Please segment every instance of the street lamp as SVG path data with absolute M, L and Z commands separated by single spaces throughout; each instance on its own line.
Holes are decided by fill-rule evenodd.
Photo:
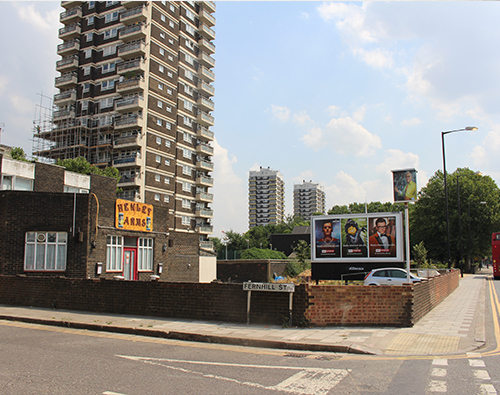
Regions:
M 444 137 L 446 134 L 463 131 L 474 131 L 478 128 L 469 126 L 462 129 L 453 130 L 442 132 L 442 143 L 443 165 L 444 180 L 445 200 L 446 223 L 447 237 L 447 253 L 448 267 L 451 268 L 450 249 L 450 244 L 449 221 L 448 198 L 447 183 L 446 172 L 445 149 Z

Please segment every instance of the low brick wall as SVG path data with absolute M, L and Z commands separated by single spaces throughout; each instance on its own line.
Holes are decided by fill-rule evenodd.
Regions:
M 0 275 L 0 304 L 40 307 L 117 314 L 146 315 L 150 316 L 233 322 L 246 322 L 247 293 L 240 284 L 216 283 L 131 282 L 127 281 L 82 279 L 71 279 L 60 277 L 37 277 Z M 367 286 L 347 286 L 297 285 L 293 297 L 293 325 L 303 325 L 307 323 L 314 326 L 382 326 L 405 327 L 411 326 L 438 304 L 458 286 L 460 275 L 457 270 L 415 285 L 371 287 Z M 253 291 L 251 298 L 250 323 L 281 325 L 287 322 L 289 315 L 289 293 Z

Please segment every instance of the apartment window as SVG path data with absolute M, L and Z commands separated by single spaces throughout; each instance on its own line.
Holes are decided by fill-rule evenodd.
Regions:
M 159 99 L 157 102 L 157 106 L 160 108 L 163 108 L 163 104 Z
M 122 265 L 123 247 L 123 236 L 107 236 L 107 241 L 106 264 L 106 271 L 123 271 Z
M 159 54 L 163 56 L 164 56 L 165 52 L 163 48 L 159 48 Z
M 191 127 L 192 126 L 192 122 L 191 118 L 184 116 L 183 117 L 183 123 L 187 126 Z
M 113 46 L 104 47 L 103 50 L 103 57 L 106 56 L 110 56 L 108 55 L 115 54 L 116 52 L 116 45 L 111 45 Z
M 152 271 L 153 267 L 153 238 L 139 238 L 138 243 L 138 257 L 137 255 L 138 269 L 140 271 Z
M 82 104 L 82 110 L 87 110 L 88 108 L 89 101 L 87 100 L 85 100 L 81 102 Z
M 189 226 L 190 224 L 190 217 L 186 216 L 181 216 L 181 219 L 182 225 L 186 225 Z
M 192 65 L 194 65 L 194 59 L 191 55 L 187 54 L 185 54 L 185 58 L 186 62 Z
M 170 10 L 171 12 L 175 12 L 175 7 L 172 5 L 170 5 Z
M 193 109 L 193 104 L 191 102 L 184 100 L 184 108 L 189 111 L 192 111 Z
M 163 140 L 159 137 L 156 137 L 156 143 L 159 145 L 161 145 L 161 140 Z
M 193 93 L 193 89 L 192 87 L 188 85 L 184 85 L 184 91 L 185 93 L 191 95 L 192 97 Z
M 91 57 L 92 53 L 92 49 L 85 49 L 84 51 L 84 55 L 85 59 L 87 59 Z
M 106 7 L 108 7 L 119 3 L 119 1 L 106 1 Z
M 183 139 L 185 142 L 192 143 L 192 136 L 188 133 L 183 133 Z
M 62 271 L 66 270 L 67 233 L 63 232 L 26 232 L 25 249 L 24 270 L 29 271 L 35 270 L 38 271 Z
M 115 98 L 105 98 L 107 99 L 102 99 L 100 102 L 100 107 L 102 108 L 106 108 L 113 107 L 114 99 Z
M 193 73 L 189 70 L 185 70 L 185 74 L 184 72 L 186 78 L 192 80 L 193 80 Z
M 117 28 L 113 28 L 104 32 L 104 37 L 105 41 L 107 39 L 113 38 L 117 36 Z
M 165 146 L 170 148 L 171 146 L 171 142 L 169 140 L 165 140 Z
M 190 201 L 186 199 L 182 199 L 182 208 L 189 209 L 191 208 L 191 203 Z
M 169 122 L 166 122 L 166 126 L 165 124 L 166 129 L 171 130 L 172 126 L 173 125 Z
M 165 159 L 164 163 L 166 166 L 170 166 L 170 160 L 169 159 Z
M 113 80 L 107 80 L 109 81 L 105 81 L 101 82 L 101 91 L 106 90 L 113 89 L 115 81 Z
M 157 174 L 156 176 L 155 174 L 155 181 L 157 182 L 161 182 L 161 176 Z
M 170 37 L 169 42 L 171 45 L 174 45 L 174 39 L 171 39 Z
M 118 12 L 115 12 L 105 15 L 105 23 L 110 23 L 108 22 L 116 21 L 118 18 Z
M 174 22 L 170 21 L 169 20 L 169 25 L 172 29 L 176 27 L 175 26 Z
M 165 203 L 169 203 L 170 200 L 168 195 L 165 195 L 164 197 L 164 201 Z
M 89 16 L 87 19 L 87 25 L 89 26 L 94 24 L 94 16 Z M 90 9 L 90 6 L 89 7 Z
M 154 198 L 155 201 L 160 201 L 160 194 L 155 193 Z
M 172 62 L 174 61 L 174 59 L 172 55 L 168 55 L 168 60 Z
M 164 66 L 160 65 L 159 66 L 159 72 L 164 73 Z
M 193 42 L 190 40 L 186 39 L 185 42 L 186 46 L 191 49 L 194 50 L 195 48 L 194 42 Z
M 95 1 L 89 1 L 88 9 L 89 7 L 89 9 L 93 9 L 95 6 Z
M 161 20 L 162 22 L 166 22 L 166 18 L 165 15 L 161 14 Z
M 109 63 L 102 66 L 102 73 L 114 72 L 113 71 L 115 70 L 116 66 L 115 62 L 111 62 L 113 63 Z
M 172 110 L 171 106 L 167 106 L 165 107 L 166 111 L 171 112 Z
M 89 32 L 91 33 L 87 33 L 86 36 L 86 40 L 87 42 L 91 42 L 93 39 L 93 32 Z
M 182 187 L 183 191 L 190 192 L 192 192 L 192 184 L 191 184 L 187 182 L 182 182 Z
M 172 89 L 168 88 L 167 89 L 167 94 L 172 95 L 173 92 Z
M 183 167 L 183 174 L 191 176 L 192 170 L 193 169 L 189 166 L 185 165 L 181 166 Z
M 183 148 L 183 155 L 185 158 L 192 159 L 192 151 L 188 149 Z
M 160 83 L 158 85 L 158 89 L 161 90 L 163 90 L 163 87 L 164 85 Z
M 83 86 L 83 93 L 89 92 L 90 84 L 91 83 L 85 83 Z
M 167 75 L 169 78 L 173 78 L 173 73 L 169 71 L 168 70 Z
M 157 119 L 157 121 L 156 122 L 158 126 L 162 126 L 162 120 L 161 119 Z
M 190 10 L 186 9 L 185 12 L 186 10 L 186 16 L 193 21 L 194 21 L 194 15 Z
M 155 160 L 157 163 L 161 163 L 161 157 L 158 155 L 156 155 Z
M 170 184 L 170 179 L 167 177 L 164 178 L 164 183 L 166 184 Z
M 165 33 L 161 32 L 159 33 L 161 34 L 159 34 L 162 39 L 165 39 L 166 37 Z
M 195 28 L 191 26 L 186 24 L 186 31 L 192 35 L 193 37 L 195 34 Z
M 86 76 L 86 75 L 90 75 L 90 66 L 85 66 L 87 67 L 83 67 L 83 75 Z

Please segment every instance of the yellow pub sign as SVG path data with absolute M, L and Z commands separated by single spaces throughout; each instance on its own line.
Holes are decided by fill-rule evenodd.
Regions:
M 116 199 L 115 220 L 115 227 L 120 229 L 151 232 L 153 228 L 153 206 L 149 204 L 139 203 L 120 199 Z

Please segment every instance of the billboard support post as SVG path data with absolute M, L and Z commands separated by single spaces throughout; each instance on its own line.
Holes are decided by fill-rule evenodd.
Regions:
M 405 217 L 406 237 L 406 259 L 407 279 L 408 283 L 410 283 L 410 245 L 409 224 L 409 207 L 407 202 L 405 202 Z

